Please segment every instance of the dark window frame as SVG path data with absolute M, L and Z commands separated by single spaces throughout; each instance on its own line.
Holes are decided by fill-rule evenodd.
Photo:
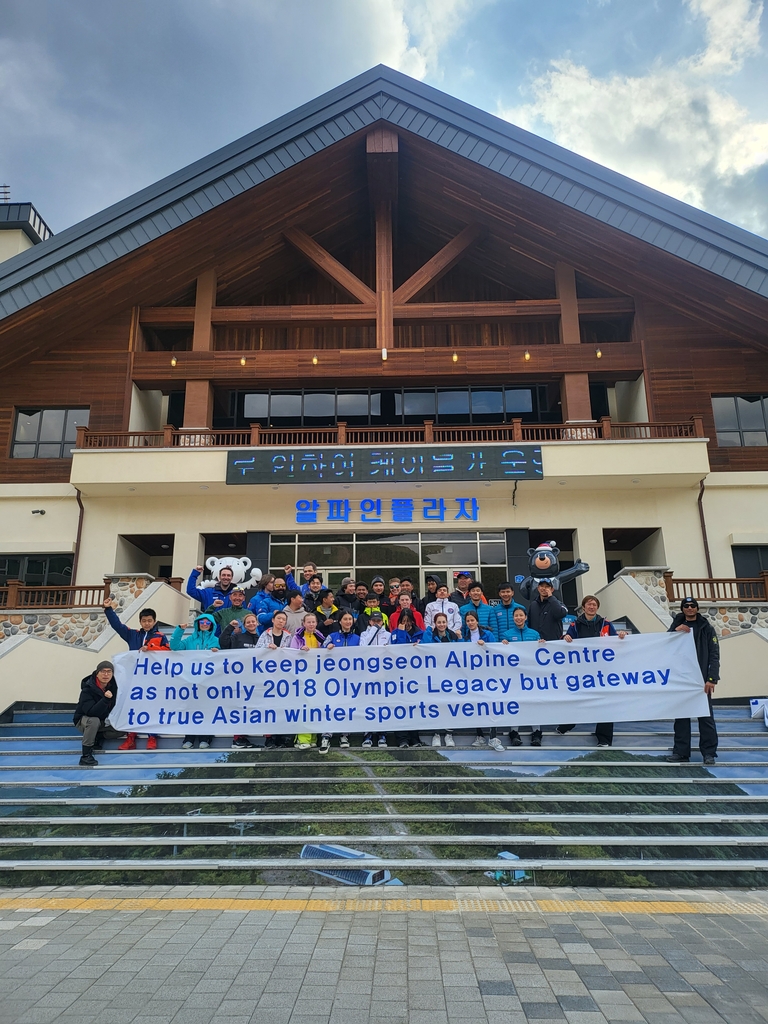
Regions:
M 78 424 L 86 427 L 90 418 L 90 407 L 78 405 L 66 406 L 16 406 L 14 410 L 14 420 L 10 443 L 9 458 L 24 460 L 67 460 L 72 458 L 72 452 L 75 447 L 75 438 L 66 440 L 69 413 L 86 413 L 85 423 Z M 41 440 L 40 436 L 45 414 L 51 412 L 63 412 L 64 416 L 59 440 Z M 32 416 L 40 414 L 35 441 L 23 440 L 18 438 L 20 416 Z M 40 456 L 39 451 L 42 446 L 52 447 L 58 444 L 59 454 L 55 455 L 48 453 Z M 21 447 L 34 447 L 34 453 L 29 455 L 16 454 L 16 450 Z
M 18 579 L 25 584 L 30 560 L 40 561 L 45 564 L 42 582 L 28 585 L 51 586 L 71 586 L 71 572 L 74 561 L 74 554 L 70 551 L 50 554 L 24 553 L 0 554 L 0 586 L 6 586 L 8 579 Z M 49 583 L 49 578 L 51 571 L 51 559 L 70 558 L 69 566 L 70 570 L 68 583 Z M 7 564 L 9 560 L 18 560 L 20 564 L 18 573 L 12 576 L 7 574 Z M 3 577 L 6 582 L 2 582 Z
M 711 395 L 712 409 L 718 446 L 725 449 L 732 448 L 764 448 L 768 443 L 768 394 L 755 393 L 751 394 L 731 394 L 725 395 L 715 394 Z M 746 427 L 742 425 L 738 402 L 740 399 L 747 401 L 760 401 L 763 418 L 763 428 Z M 736 426 L 724 425 L 718 425 L 718 416 L 714 400 L 727 400 L 732 403 Z M 758 434 L 765 433 L 767 442 L 759 444 L 746 444 L 744 434 Z M 738 444 L 734 443 L 730 444 L 725 442 L 725 434 L 733 438 L 738 437 Z

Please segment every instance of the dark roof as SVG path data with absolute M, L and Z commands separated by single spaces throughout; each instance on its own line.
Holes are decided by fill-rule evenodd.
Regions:
M 31 203 L 0 203 L 0 230 L 7 229 L 22 230 L 35 245 L 52 237 L 52 233 Z
M 0 265 L 0 320 L 114 261 L 381 119 L 612 227 L 768 298 L 768 241 L 638 183 L 389 68 L 378 66 L 240 139 Z

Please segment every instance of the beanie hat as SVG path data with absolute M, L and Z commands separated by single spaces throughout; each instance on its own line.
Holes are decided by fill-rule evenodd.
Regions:
M 114 672 L 114 668 L 113 664 L 109 661 L 104 660 L 97 665 L 95 670 L 95 674 L 97 674 L 104 669 L 108 669 Z
M 374 576 L 371 582 L 372 587 L 375 583 L 379 582 L 383 584 L 385 583 L 385 581 L 383 577 L 378 575 Z

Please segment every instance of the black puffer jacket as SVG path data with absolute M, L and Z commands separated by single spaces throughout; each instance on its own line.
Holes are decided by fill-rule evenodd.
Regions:
M 549 597 L 544 601 L 537 595 L 530 603 L 528 614 L 528 625 L 539 633 L 542 639 L 549 641 L 561 640 L 563 633 L 562 620 L 568 613 L 568 608 L 553 595 Z
M 674 618 L 668 630 L 670 632 L 676 631 L 678 626 L 684 624 L 689 625 L 693 633 L 697 657 L 704 681 L 716 683 L 719 679 L 720 653 L 718 640 L 713 626 L 699 612 L 692 622 L 687 621 L 683 612 L 679 612 Z
M 73 722 L 76 726 L 82 717 L 96 717 L 102 720 L 106 719 L 115 705 L 117 697 L 117 685 L 113 678 L 106 687 L 113 695 L 107 698 L 96 680 L 96 673 L 82 679 L 80 697 L 73 716 Z

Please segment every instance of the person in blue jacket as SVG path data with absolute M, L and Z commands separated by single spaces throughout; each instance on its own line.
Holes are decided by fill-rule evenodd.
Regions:
M 217 624 L 212 614 L 202 613 L 195 620 L 192 633 L 185 638 L 184 633 L 188 627 L 186 623 L 177 625 L 170 639 L 170 647 L 172 651 L 193 650 L 220 650 L 220 644 L 219 639 L 216 635 Z M 185 735 L 182 746 L 187 749 L 193 746 L 197 741 L 202 749 L 207 749 L 211 744 L 213 739 L 211 735 L 202 736 L 190 735 Z
M 433 623 L 425 632 L 422 643 L 451 643 L 460 642 L 460 639 L 455 632 L 448 627 L 448 616 L 443 612 L 436 612 Z M 434 732 L 432 740 L 432 747 L 438 747 L 444 745 L 451 748 L 455 747 L 455 743 L 452 730 L 445 730 L 442 735 L 440 731 Z
M 263 633 L 272 623 L 274 613 L 283 609 L 286 603 L 282 596 L 274 593 L 275 576 L 271 574 L 265 574 L 260 581 L 258 591 L 248 604 L 248 608 L 256 614 L 259 625 L 259 634 Z
M 166 646 L 165 638 L 157 626 L 157 618 L 155 610 L 148 607 L 141 610 L 139 620 L 140 630 L 132 629 L 121 622 L 114 609 L 114 603 L 111 597 L 104 601 L 103 605 L 108 622 L 115 632 L 127 643 L 129 650 L 137 651 L 145 648 L 150 639 L 161 638 L 162 645 Z
M 331 649 L 337 647 L 360 646 L 360 636 L 355 629 L 355 621 L 354 617 L 350 611 L 345 611 L 340 615 L 339 622 L 339 629 L 327 636 L 322 646 Z
M 524 608 L 517 606 L 513 614 L 514 624 L 502 634 L 502 643 L 507 644 L 513 642 L 544 642 L 538 632 L 527 625 L 527 616 Z M 541 746 L 543 734 L 541 725 L 532 727 L 531 746 Z M 510 728 L 509 737 L 512 746 L 522 746 L 522 740 L 517 730 Z
M 480 615 L 471 605 L 462 610 L 463 623 L 462 632 L 462 640 L 465 642 L 475 642 L 482 645 L 495 642 L 495 637 L 490 628 L 485 627 L 481 624 Z
M 525 611 L 523 606 L 514 601 L 514 590 L 511 582 L 505 581 L 498 586 L 498 594 L 501 603 L 491 607 L 491 624 L 490 628 L 494 634 L 497 642 L 501 641 L 504 632 L 513 626 L 514 611 L 519 608 Z
M 409 607 L 401 610 L 396 629 L 392 631 L 390 645 L 397 644 L 418 644 L 423 640 L 425 633 L 417 625 L 413 612 Z M 422 746 L 418 729 L 405 732 L 396 732 L 395 738 L 401 748 L 416 747 Z
M 192 572 L 187 583 L 186 591 L 189 596 L 200 603 L 202 609 L 205 610 L 217 600 L 223 603 L 217 607 L 230 607 L 230 595 L 234 587 L 232 569 L 227 566 L 220 569 L 218 580 L 213 587 L 198 588 L 197 584 L 203 571 L 203 566 L 198 565 Z
M 481 627 L 492 632 L 493 628 L 493 620 L 491 607 L 485 601 L 483 587 L 481 583 L 477 581 L 472 581 L 469 588 L 469 601 L 460 607 L 460 613 L 463 621 L 469 611 L 474 611 Z M 491 642 L 495 642 L 495 636 L 492 636 Z

